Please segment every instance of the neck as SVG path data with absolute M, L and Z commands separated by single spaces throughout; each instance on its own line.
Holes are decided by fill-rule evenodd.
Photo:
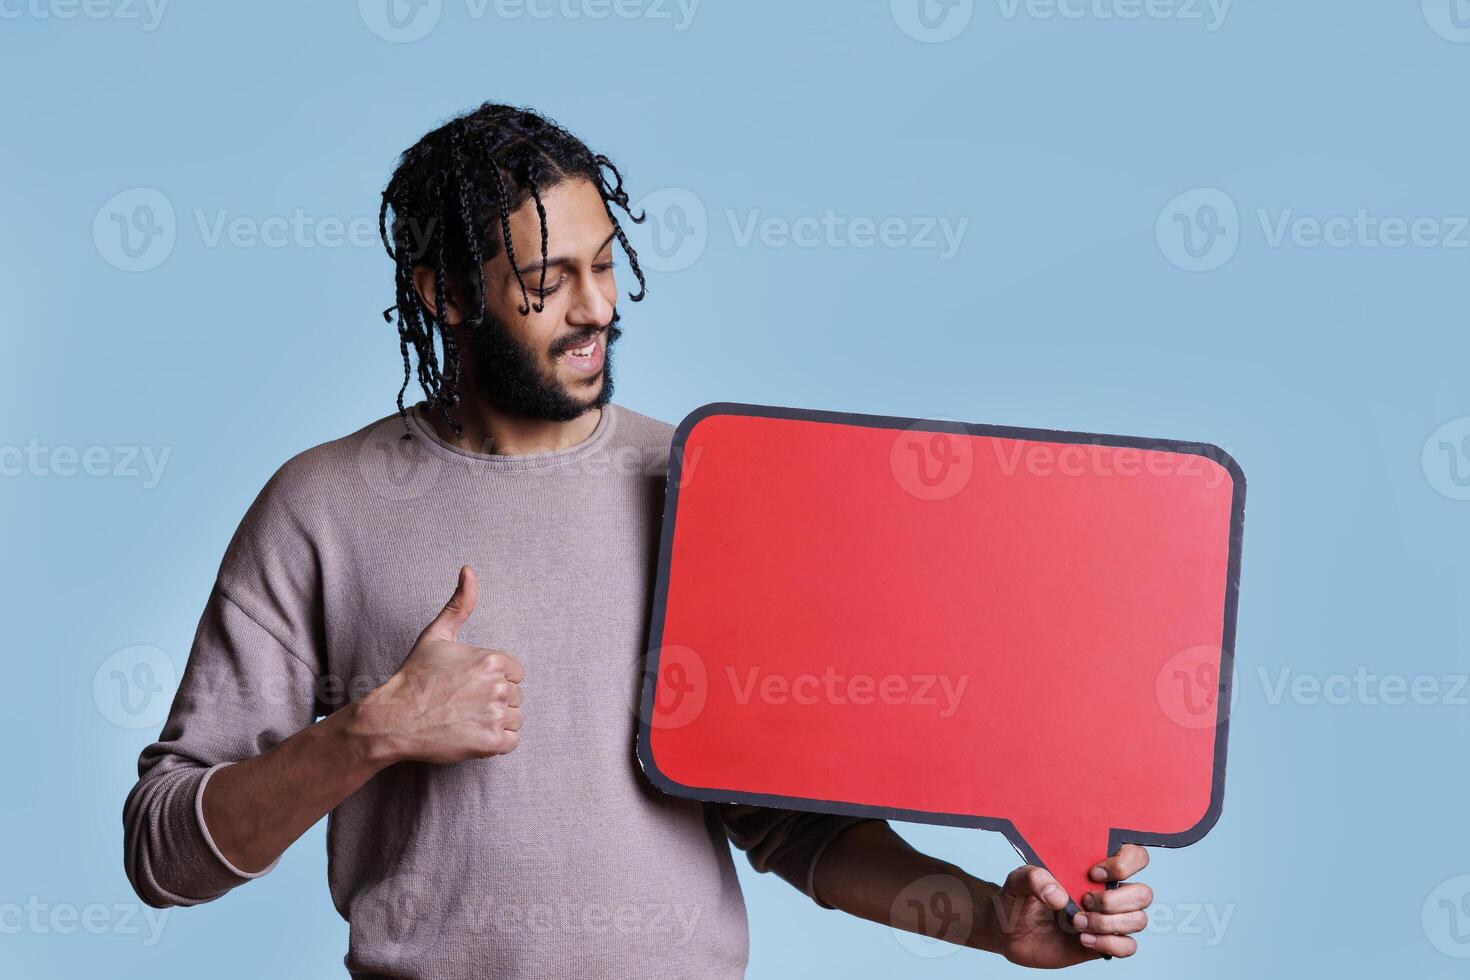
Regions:
M 478 398 L 462 396 L 459 406 L 449 411 L 461 424 L 461 435 L 455 435 L 439 412 L 422 411 L 422 415 L 445 442 L 467 451 L 497 455 L 526 455 L 569 448 L 590 438 L 600 421 L 602 408 L 591 409 L 571 421 L 561 422 L 527 418 L 504 413 Z

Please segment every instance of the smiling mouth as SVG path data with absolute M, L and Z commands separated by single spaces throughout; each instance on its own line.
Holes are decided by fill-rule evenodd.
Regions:
M 603 367 L 605 345 L 603 339 L 604 333 L 600 331 L 578 346 L 566 349 L 556 356 L 555 361 L 559 364 L 564 364 L 579 372 L 594 374 Z

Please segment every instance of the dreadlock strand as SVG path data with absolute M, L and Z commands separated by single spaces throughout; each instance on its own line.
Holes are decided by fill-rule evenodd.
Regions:
M 646 281 L 637 258 L 637 254 L 628 240 L 620 223 L 613 212 L 611 205 L 604 198 L 604 206 L 609 219 L 613 226 L 615 236 L 628 258 L 630 266 L 639 283 L 640 288 L 637 294 L 629 293 L 630 301 L 639 302 L 646 296 Z
M 539 302 L 532 307 L 538 312 L 543 311 L 545 306 L 545 286 L 548 252 L 548 229 L 545 209 L 530 166 L 528 166 L 526 173 L 526 180 L 529 191 L 534 201 L 540 225 L 540 250 L 541 254 L 540 273 L 540 281 L 538 289 Z
M 516 261 L 509 221 L 510 208 L 498 162 L 492 162 L 491 170 L 495 178 L 499 214 L 503 236 L 503 242 L 508 262 L 518 282 L 522 296 L 522 305 L 518 310 L 523 316 L 529 313 L 530 306 L 527 290 Z
M 448 177 L 441 171 L 436 181 L 438 212 L 441 222 L 431 235 L 435 251 L 434 280 L 435 308 L 433 322 L 444 344 L 446 369 L 452 371 L 450 364 L 451 353 L 455 353 L 448 323 L 448 297 L 445 247 L 447 238 L 449 201 L 445 189 Z M 455 394 L 446 392 L 444 384 L 437 384 L 433 397 L 433 404 L 452 431 L 457 435 L 461 434 L 461 425 L 448 411 Z M 431 330 L 428 343 L 432 349 L 433 337 Z

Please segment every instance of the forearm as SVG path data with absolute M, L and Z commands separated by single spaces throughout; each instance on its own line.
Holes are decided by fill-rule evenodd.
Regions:
M 902 930 L 993 952 L 999 951 L 996 897 L 1001 887 L 974 877 L 954 865 L 914 849 L 884 821 L 868 821 L 846 831 L 827 847 L 815 869 L 815 889 L 824 902 L 856 916 Z
M 216 846 L 224 857 L 241 870 L 252 874 L 270 865 L 303 833 L 392 761 L 366 726 L 358 704 L 352 704 L 289 737 L 259 756 L 223 767 L 210 776 L 202 797 L 203 820 Z

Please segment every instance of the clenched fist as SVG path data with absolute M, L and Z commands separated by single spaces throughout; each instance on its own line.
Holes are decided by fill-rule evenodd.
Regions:
M 466 645 L 457 640 L 458 632 L 476 606 L 477 578 L 471 566 L 462 566 L 454 594 L 436 618 L 422 631 L 399 670 L 386 682 L 363 698 L 358 706 L 361 719 L 374 736 L 384 759 L 447 763 L 506 754 L 517 748 L 522 723 L 520 682 L 524 679 L 524 667 L 509 653 Z

